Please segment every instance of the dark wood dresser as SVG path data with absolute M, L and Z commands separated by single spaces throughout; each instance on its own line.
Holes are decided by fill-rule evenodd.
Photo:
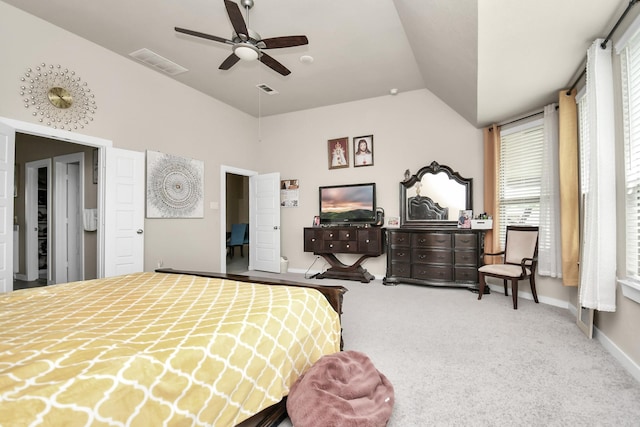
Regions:
M 404 283 L 441 286 L 464 287 L 478 289 L 478 269 L 482 264 L 482 260 L 484 249 L 484 230 L 448 228 L 402 228 L 386 230 L 388 246 L 387 257 L 387 271 L 383 283 L 389 285 Z
M 381 227 L 335 227 L 312 227 L 304 228 L 304 251 L 320 255 L 332 266 L 324 272 L 315 276 L 319 279 L 328 278 L 355 280 L 367 283 L 375 278 L 369 273 L 360 264 L 369 257 L 377 257 L 384 253 L 384 240 L 385 236 Z M 335 256 L 340 253 L 362 255 L 357 261 L 350 265 L 344 264 Z

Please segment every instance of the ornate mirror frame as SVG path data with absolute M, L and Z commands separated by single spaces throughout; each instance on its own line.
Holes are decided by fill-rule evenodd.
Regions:
M 439 164 L 435 160 L 429 165 L 421 168 L 416 174 L 409 176 L 409 171 L 405 172 L 405 180 L 400 183 L 400 227 L 436 228 L 441 227 L 457 227 L 458 208 L 472 211 L 473 179 L 463 177 L 448 166 Z M 450 212 L 449 206 L 431 195 L 430 190 L 423 187 L 423 177 L 429 174 L 450 181 L 454 186 L 459 185 L 460 199 L 457 206 Z M 435 219 L 415 219 L 410 216 L 412 206 L 418 206 L 429 211 L 429 217 L 435 217 Z M 455 218 L 455 220 L 440 218 L 448 212 L 448 218 Z M 415 192 L 416 196 L 412 196 Z M 416 204 L 416 200 L 420 201 Z

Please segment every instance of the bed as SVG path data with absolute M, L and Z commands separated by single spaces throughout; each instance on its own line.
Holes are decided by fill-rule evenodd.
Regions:
M 321 357 L 340 351 L 342 346 L 340 322 L 343 288 L 244 276 L 162 269 L 156 271 L 22 290 L 0 296 L 0 426 L 21 425 L 123 425 L 140 426 L 181 425 L 233 426 L 241 423 L 262 426 L 276 424 L 285 414 L 285 400 L 291 385 Z

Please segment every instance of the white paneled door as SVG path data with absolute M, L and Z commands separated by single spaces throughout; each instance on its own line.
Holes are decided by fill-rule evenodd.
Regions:
M 275 173 L 250 176 L 250 192 L 251 196 L 250 205 L 250 258 L 253 269 L 263 271 L 280 273 L 280 173 Z
M 14 191 L 14 170 L 15 148 L 15 132 L 13 128 L 0 122 L 0 293 L 11 292 L 13 289 L 13 215 Z
M 144 191 L 145 153 L 107 147 L 105 159 L 105 218 L 104 222 L 105 246 L 104 277 L 106 277 L 143 271 L 144 251 Z

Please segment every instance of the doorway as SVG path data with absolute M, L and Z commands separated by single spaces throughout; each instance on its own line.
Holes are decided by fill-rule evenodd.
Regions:
M 226 184 L 228 173 L 248 177 L 248 189 L 244 190 L 247 197 L 249 231 L 248 266 L 248 271 L 257 270 L 268 272 L 280 272 L 281 265 L 280 248 L 280 173 L 257 174 L 258 172 L 221 165 L 220 184 L 220 196 L 223 202 L 220 207 L 220 272 L 224 274 L 227 270 L 226 233 L 230 231 L 227 227 L 228 222 L 226 209 L 228 197 Z
M 43 285 L 51 284 L 50 268 L 51 264 L 50 232 L 51 228 L 51 197 L 52 193 L 51 182 L 51 159 L 46 159 L 45 159 L 25 163 L 26 186 L 25 203 L 25 240 L 26 274 L 25 281 Z M 14 256 L 19 258 L 19 250 L 14 249 Z M 19 225 L 20 221 L 17 214 L 15 220 Z M 17 263 L 18 271 L 20 270 L 19 263 Z
M 85 162 L 91 167 L 85 168 L 85 207 L 95 210 L 93 231 L 85 235 L 85 278 L 99 278 L 144 271 L 144 153 L 112 147 L 112 142 L 104 139 L 50 128 L 7 118 L 0 116 L 0 152 L 2 148 L 6 156 L 0 156 L 0 187 L 5 188 L 15 187 L 13 198 L 10 192 L 0 192 L 0 209 L 7 213 L 0 218 L 0 230 L 10 230 L 14 221 L 13 239 L 16 244 L 11 244 L 11 233 L 0 233 L 0 246 L 6 249 L 0 252 L 0 293 L 13 291 L 13 279 L 23 266 L 25 255 L 14 257 L 14 248 L 24 248 L 23 226 L 14 223 L 25 216 L 24 189 L 24 179 L 18 173 L 24 170 L 24 163 L 39 158 L 56 156 L 40 151 L 26 153 L 36 158 L 21 158 L 16 143 L 22 137 L 40 138 L 45 141 L 44 150 L 54 146 L 53 142 L 68 143 L 71 152 L 85 151 L 87 159 L 93 158 L 93 162 Z M 131 197 L 126 198 L 120 197 L 123 191 Z
M 226 227 L 225 231 L 226 241 L 234 246 L 227 245 L 226 252 L 226 273 L 243 273 L 249 270 L 249 242 L 248 238 L 249 226 L 249 176 L 228 172 L 225 179 L 226 185 L 226 199 L 225 203 L 226 219 Z M 246 236 L 235 236 L 231 234 L 233 230 L 244 229 L 233 225 L 239 225 L 241 224 L 247 224 L 245 229 Z M 240 246 L 235 245 L 236 238 L 241 240 Z
M 19 230 L 14 256 L 18 259 L 14 273 L 14 289 L 59 283 L 76 280 L 97 278 L 97 262 L 98 244 L 97 233 L 84 231 L 82 214 L 85 207 L 97 206 L 98 188 L 91 178 L 92 170 L 93 147 L 30 134 L 16 133 L 15 156 L 16 170 L 25 172 L 22 178 L 18 175 L 14 205 L 14 221 Z

